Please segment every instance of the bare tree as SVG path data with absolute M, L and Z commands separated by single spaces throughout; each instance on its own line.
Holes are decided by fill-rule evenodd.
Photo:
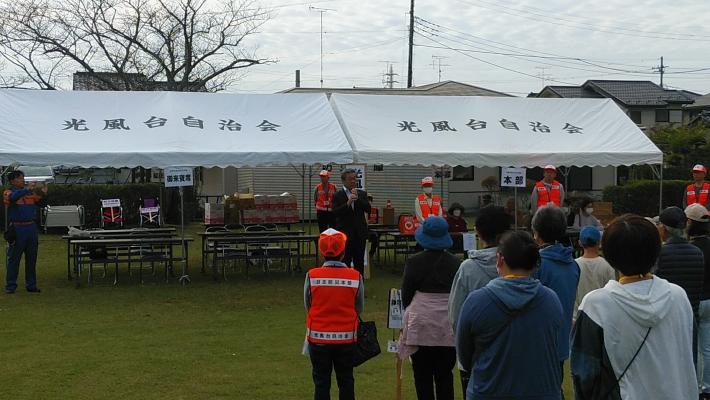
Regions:
M 270 17 L 269 11 L 260 7 L 254 0 L 168 0 L 4 0 L 0 10 L 0 55 L 36 86 L 43 89 L 57 89 L 66 81 L 70 72 L 78 70 L 91 75 L 107 90 L 150 90 L 152 81 L 163 81 L 162 89 L 180 91 L 222 90 L 233 84 L 247 67 L 273 61 L 255 56 L 255 48 L 248 48 L 244 41 L 257 31 Z

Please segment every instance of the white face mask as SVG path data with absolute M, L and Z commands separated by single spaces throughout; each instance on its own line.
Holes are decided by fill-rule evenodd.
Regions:
M 431 187 L 424 187 L 423 190 L 423 192 L 427 194 L 431 194 L 433 190 L 433 188 Z
M 461 210 L 457 209 L 453 211 L 453 215 L 457 217 L 461 216 Z
M 592 214 L 594 210 L 594 209 L 590 207 L 589 207 L 585 209 L 585 212 L 588 214 Z

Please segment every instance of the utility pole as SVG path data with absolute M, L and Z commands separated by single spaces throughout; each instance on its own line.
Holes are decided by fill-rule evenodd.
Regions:
M 320 87 L 323 88 L 323 54 L 324 56 L 323 47 L 323 14 L 329 11 L 335 12 L 335 9 L 321 8 L 309 6 L 309 10 L 314 11 L 320 13 Z
M 549 79 L 552 79 L 550 75 L 545 73 L 545 70 L 549 67 L 534 67 L 542 71 L 536 75 L 541 78 L 542 87 L 543 89 L 546 85 L 546 81 Z
M 408 50 L 409 54 L 408 59 L 408 67 L 407 84 L 407 88 L 411 88 L 412 86 L 413 57 L 414 35 L 414 0 L 411 0 L 410 11 L 409 36 L 409 45 Z
M 661 57 L 660 58 L 660 66 L 654 67 L 652 69 L 659 72 L 660 76 L 660 85 L 663 89 L 664 86 L 663 81 L 663 77 L 665 70 L 668 66 L 664 64 L 664 60 L 663 56 Z
M 383 75 L 383 79 L 382 81 L 385 88 L 393 89 L 395 83 L 398 83 L 398 81 L 394 80 L 394 77 L 400 75 L 393 72 L 393 62 L 389 61 L 380 61 L 387 64 L 386 71 Z
M 432 55 L 432 66 L 435 70 L 437 67 L 437 63 L 438 65 L 438 82 L 441 82 L 442 72 L 442 66 L 451 66 L 447 64 L 441 64 L 441 60 L 448 57 Z

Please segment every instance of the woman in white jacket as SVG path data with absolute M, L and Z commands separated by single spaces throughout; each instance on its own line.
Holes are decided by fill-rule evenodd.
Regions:
M 688 299 L 683 289 L 650 273 L 660 251 L 661 243 L 657 230 L 649 221 L 637 215 L 624 215 L 613 221 L 605 231 L 602 246 L 606 259 L 620 274 L 620 281 L 610 281 L 605 287 L 589 292 L 582 301 L 572 335 L 571 365 L 576 399 L 698 399 L 697 383 L 692 351 L 693 313 Z

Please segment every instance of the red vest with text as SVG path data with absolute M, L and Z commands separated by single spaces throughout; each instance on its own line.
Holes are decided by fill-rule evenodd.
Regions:
M 537 207 L 539 208 L 544 206 L 551 202 L 560 207 L 561 205 L 561 185 L 559 181 L 553 180 L 551 190 L 548 190 L 543 181 L 538 181 L 535 186 L 538 194 Z
M 708 201 L 708 194 L 710 190 L 710 183 L 704 182 L 700 190 L 698 192 L 694 183 L 687 186 L 686 193 L 686 204 L 689 205 L 696 203 L 700 203 L 701 205 L 706 206 Z
M 332 200 L 333 196 L 337 189 L 334 184 L 328 183 L 328 191 L 329 192 L 325 193 L 322 182 L 316 186 L 316 190 L 318 194 L 318 197 L 316 203 L 316 209 L 319 211 L 331 211 L 332 204 Z
M 439 195 L 432 195 L 432 203 L 431 208 L 427 202 L 427 198 L 425 194 L 420 194 L 418 197 L 419 206 L 422 214 L 422 218 L 425 219 L 431 215 L 436 216 L 440 216 L 441 205 L 441 201 Z
M 311 305 L 307 315 L 307 330 L 306 337 L 309 342 L 327 344 L 343 344 L 356 342 L 357 338 L 358 317 L 355 307 L 356 296 L 360 282 L 360 273 L 355 269 L 344 267 L 320 267 L 309 270 L 308 275 L 310 285 Z

